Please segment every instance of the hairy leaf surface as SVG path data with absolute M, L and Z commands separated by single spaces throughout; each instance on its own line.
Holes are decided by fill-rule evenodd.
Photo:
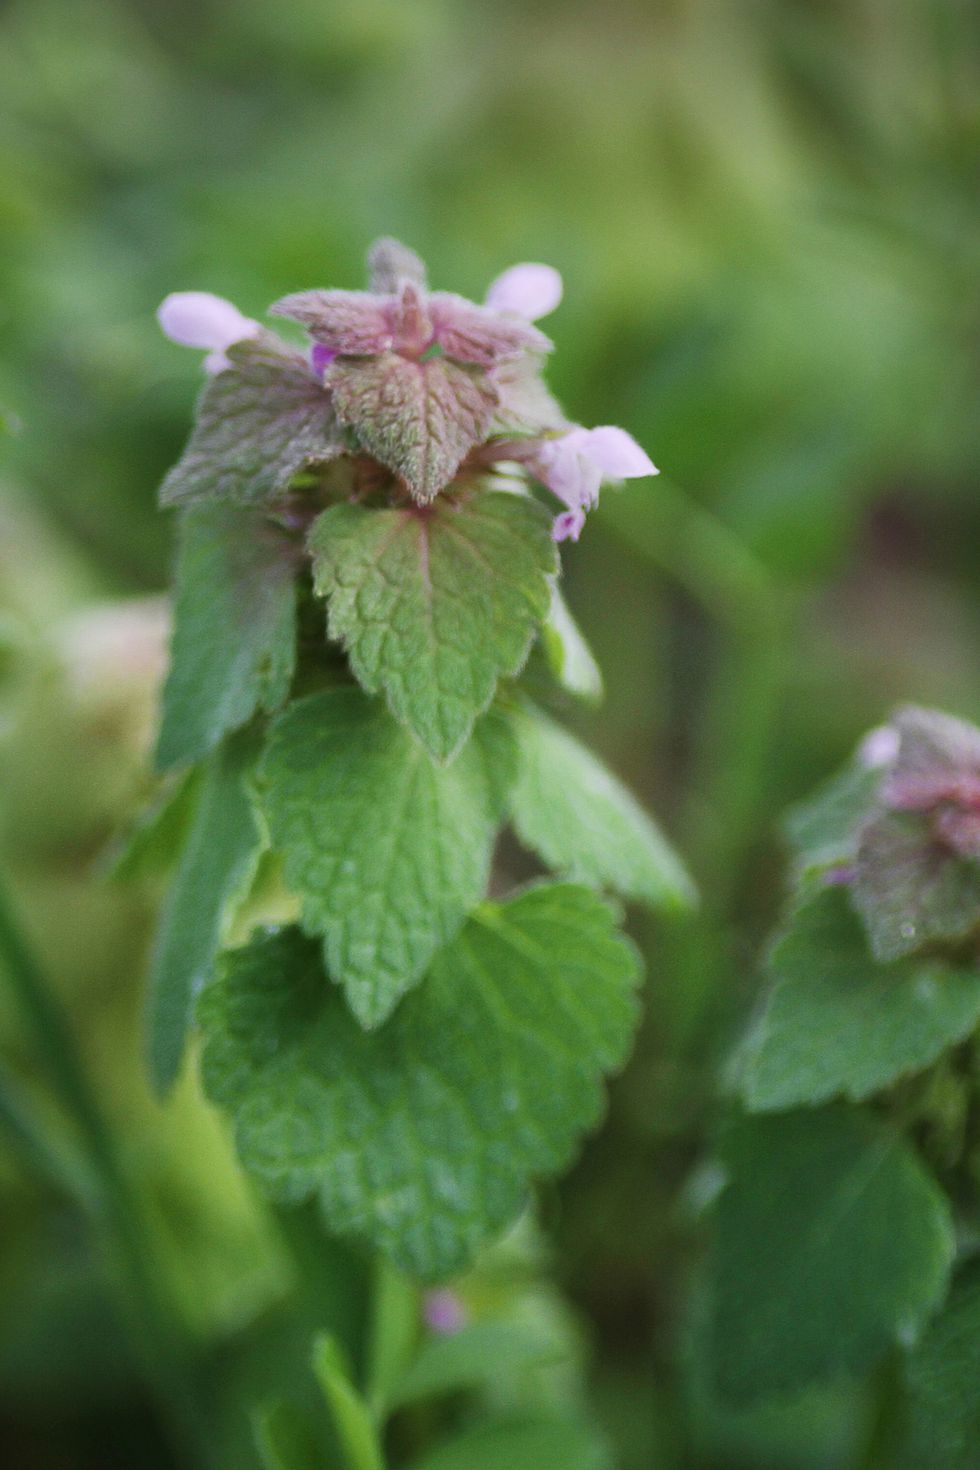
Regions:
M 156 755 L 160 768 L 195 762 L 212 750 L 227 733 L 245 724 L 258 711 L 272 711 L 282 704 L 289 691 L 295 665 L 297 548 L 260 514 L 222 505 L 189 510 L 181 524 L 170 667 L 163 693 L 162 721 Z
M 180 462 L 166 476 L 159 496 L 163 507 L 207 501 L 230 502 L 240 507 L 267 503 L 282 495 L 295 475 L 310 464 L 328 461 L 346 451 L 346 440 L 329 395 L 303 355 L 284 345 L 268 332 L 229 348 L 232 366 L 211 378 L 201 394 L 195 427 Z
M 454 942 L 439 952 L 427 977 L 379 1031 L 363 1032 L 323 973 L 320 949 L 294 928 L 265 935 L 223 958 L 218 978 L 202 995 L 198 1015 L 206 1037 L 202 1071 L 209 1096 L 233 1114 L 242 1162 L 277 1199 L 295 1202 L 317 1193 L 332 1231 L 366 1236 L 407 1271 L 426 1279 L 443 1279 L 467 1265 L 480 1245 L 514 1219 L 524 1203 L 530 1177 L 552 1174 L 567 1163 L 581 1134 L 599 1120 L 603 1105 L 602 1074 L 622 1065 L 634 1027 L 638 965 L 633 948 L 616 932 L 610 909 L 587 889 L 560 884 L 536 888 L 503 905 L 483 904 Z
M 384 692 L 394 716 L 412 728 L 437 759 L 447 759 L 465 742 L 478 715 L 490 706 L 499 677 L 516 674 L 526 659 L 535 628 L 547 616 L 551 595 L 548 578 L 557 566 L 546 511 L 530 499 L 501 492 L 485 492 L 461 502 L 441 499 L 428 511 L 370 509 L 352 505 L 334 506 L 319 517 L 309 537 L 317 591 L 328 598 L 329 634 L 345 644 L 355 676 L 370 693 Z
M 515 766 L 510 730 L 499 716 L 489 715 L 466 750 L 448 767 L 435 766 L 421 745 L 379 704 L 356 689 L 343 688 L 312 696 L 292 706 L 274 724 L 260 776 L 263 802 L 275 846 L 282 852 L 287 882 L 300 899 L 305 929 L 324 936 L 326 965 L 363 1025 L 371 1027 L 384 1021 L 402 994 L 423 976 L 437 948 L 455 936 L 469 911 L 485 894 L 492 850 L 504 799 Z
M 361 448 L 403 479 L 418 502 L 428 503 L 450 482 L 469 451 L 486 437 L 499 398 L 486 372 L 438 356 L 426 361 L 410 359 L 390 350 L 374 356 L 340 358 L 329 368 L 327 377 L 339 419 L 352 430 Z

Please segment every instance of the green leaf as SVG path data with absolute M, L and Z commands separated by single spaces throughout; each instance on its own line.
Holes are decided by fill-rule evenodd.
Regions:
M 222 920 L 227 907 L 250 883 L 264 842 L 246 786 L 256 752 L 250 731 L 241 733 L 216 752 L 203 771 L 194 816 L 174 881 L 165 903 L 151 963 L 148 1021 L 149 1062 L 153 1083 L 162 1094 L 171 1086 L 179 1070 L 195 995 L 209 975 L 222 938 Z
M 715 1246 L 710 1271 L 712 1295 L 712 1356 L 718 1388 L 727 1399 L 740 1403 L 787 1393 L 868 1368 L 888 1347 L 917 1329 L 943 1296 L 954 1247 L 948 1202 L 897 1133 L 842 1105 L 742 1121 L 726 1137 L 722 1151 L 729 1178 L 718 1205 Z
M 519 1375 L 545 1364 L 553 1364 L 567 1357 L 567 1347 L 542 1333 L 516 1323 L 487 1321 L 463 1328 L 455 1333 L 432 1337 L 424 1343 L 411 1367 L 396 1386 L 389 1402 L 392 1409 L 414 1402 L 474 1388 L 492 1382 L 502 1374 Z
M 229 349 L 232 367 L 213 376 L 201 394 L 194 431 L 179 463 L 166 475 L 159 497 L 164 507 L 207 501 L 229 502 L 239 507 L 261 505 L 281 497 L 296 474 L 311 464 L 328 461 L 345 452 L 347 445 L 328 392 L 314 375 L 305 356 L 282 343 L 272 333 L 264 332 Z
M 287 883 L 301 901 L 304 928 L 323 937 L 327 970 L 345 991 L 350 1006 L 364 1027 L 384 1022 L 403 993 L 422 978 L 436 950 L 455 936 L 470 909 L 484 896 L 505 793 L 515 765 L 509 728 L 498 714 L 486 717 L 471 743 L 449 767 L 435 767 L 423 748 L 380 705 L 352 687 L 310 696 L 292 706 L 274 723 L 260 773 L 262 800 L 275 847 L 282 852 Z
M 869 953 L 863 929 L 843 888 L 831 886 L 810 896 L 796 912 L 772 952 L 768 968 L 775 983 L 750 1041 L 742 1092 L 750 1109 L 760 1111 L 823 1101 L 837 1094 L 860 1099 L 933 1062 L 943 1051 L 969 1035 L 980 1018 L 980 972 L 922 959 L 879 965 Z
M 980 1431 L 980 1262 L 973 1260 L 955 1280 L 948 1302 L 928 1328 L 907 1361 L 905 1373 L 907 1438 L 900 1464 L 907 1470 L 976 1470 Z
M 274 711 L 288 695 L 295 664 L 295 644 L 297 547 L 260 514 L 220 506 L 194 509 L 182 521 L 176 580 L 175 620 L 169 673 L 164 687 L 162 721 L 156 756 L 160 768 L 197 761 L 217 745 L 227 733 L 247 723 L 258 710 Z
M 862 831 L 853 886 L 854 903 L 863 919 L 874 954 L 881 961 L 895 960 L 935 944 L 954 944 L 980 931 L 980 862 L 963 859 L 935 839 L 928 814 L 920 812 L 884 812 L 867 824 Z
M 489 708 L 499 677 L 516 674 L 526 660 L 535 628 L 546 617 L 551 599 L 549 576 L 556 566 L 545 509 L 529 498 L 500 492 L 483 492 L 457 502 L 443 496 L 430 510 L 374 510 L 352 504 L 330 508 L 315 522 L 310 539 L 317 592 L 329 598 L 329 632 L 346 647 L 355 676 L 369 693 L 384 691 L 394 716 L 412 728 L 437 759 L 448 759 L 465 742 L 478 715 Z
M 253 1430 L 257 1448 L 264 1470 L 325 1470 L 326 1462 L 317 1442 L 315 1434 L 306 1417 L 293 1405 L 283 1400 L 276 1400 L 260 1406 L 253 1414 Z
M 184 846 L 195 808 L 200 784 L 200 768 L 196 767 L 168 780 L 156 798 L 139 817 L 129 832 L 117 843 L 107 862 L 107 875 L 112 881 L 137 882 L 160 877 L 172 867 Z
M 411 1470 L 612 1470 L 612 1460 L 605 1445 L 594 1430 L 584 1424 L 556 1419 L 552 1420 L 488 1424 L 466 1431 L 414 1464 Z
M 784 831 L 794 856 L 797 875 L 804 878 L 832 866 L 846 866 L 856 861 L 861 827 L 874 811 L 877 794 L 883 780 L 884 770 L 854 760 L 820 787 L 813 796 L 791 808 L 784 821 Z
M 549 867 L 569 877 L 660 908 L 689 909 L 696 901 L 695 889 L 682 864 L 658 828 L 630 794 L 595 756 L 570 734 L 538 711 L 522 710 L 513 716 L 520 752 L 519 772 L 511 803 L 512 820 L 520 841 L 536 852 Z
M 427 504 L 450 482 L 469 450 L 486 437 L 499 397 L 487 372 L 438 356 L 423 362 L 392 351 L 372 356 L 338 358 L 328 370 L 327 379 L 340 421 L 352 430 L 363 449 L 406 482 L 415 499 Z
M 316 1340 L 313 1357 L 314 1370 L 328 1404 L 348 1470 L 384 1470 L 384 1460 L 376 1431 L 366 1405 L 354 1386 L 340 1346 L 331 1336 L 324 1334 Z
M 541 637 L 547 663 L 558 683 L 570 693 L 593 705 L 601 701 L 603 694 L 602 674 L 591 651 L 558 588 L 554 586 L 549 614 L 542 628 Z
M 223 958 L 217 978 L 202 994 L 198 1016 L 206 1038 L 202 1072 L 210 1099 L 234 1113 L 240 1158 L 266 1189 L 280 1199 L 298 1201 L 318 1191 L 330 1230 L 367 1236 L 406 1270 L 425 1279 L 444 1279 L 467 1264 L 481 1244 L 511 1222 L 524 1205 L 529 1177 L 555 1173 L 569 1161 L 579 1136 L 598 1121 L 604 1103 L 600 1077 L 625 1059 L 635 1020 L 638 965 L 633 948 L 616 932 L 610 909 L 588 890 L 564 884 L 532 889 L 504 905 L 483 904 L 454 942 L 439 952 L 423 985 L 410 994 L 385 1026 L 369 1034 L 360 1029 L 324 976 L 318 949 L 295 928 L 264 936 Z

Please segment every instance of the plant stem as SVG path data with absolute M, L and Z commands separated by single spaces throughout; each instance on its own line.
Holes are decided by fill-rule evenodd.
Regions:
M 686 856 L 706 895 L 702 915 L 674 925 L 668 938 L 683 976 L 678 989 L 684 1009 L 676 1018 L 680 1041 L 695 1042 L 712 1004 L 715 979 L 726 963 L 720 928 L 736 898 L 761 797 L 782 683 L 788 634 L 783 607 L 767 570 L 723 523 L 669 482 L 660 478 L 638 513 L 630 490 L 603 500 L 602 523 L 627 546 L 685 590 L 725 632 L 728 647 L 716 649 L 704 699 L 704 713 L 681 837 Z
M 865 1435 L 859 1444 L 855 1470 L 889 1470 L 895 1463 L 901 1429 L 902 1395 L 899 1352 L 894 1348 L 880 1364 L 872 1378 L 870 1389 L 871 1400 Z
M 148 1259 L 140 1212 L 117 1157 L 112 1137 L 90 1087 L 63 1013 L 15 918 L 4 884 L 0 879 L 0 968 L 6 975 L 55 1094 L 78 1133 L 93 1189 L 71 1190 L 85 1206 L 103 1240 L 109 1260 L 122 1287 L 122 1303 L 145 1378 L 165 1422 L 169 1424 L 184 1467 L 205 1467 L 211 1460 L 191 1380 L 186 1374 L 177 1320 L 162 1299 L 158 1277 Z M 3 1121 L 20 1137 L 22 1150 L 29 1145 L 32 1159 L 50 1173 L 54 1160 L 8 1089 Z
M 0 1071 L 0 1128 L 7 1137 L 13 1155 L 17 1158 L 25 1172 L 80 1203 L 87 1208 L 91 1208 L 93 1196 L 92 1180 L 81 1160 L 66 1150 L 61 1141 L 55 1142 L 48 1137 L 48 1132 L 36 1116 L 29 1100 L 14 1080 Z

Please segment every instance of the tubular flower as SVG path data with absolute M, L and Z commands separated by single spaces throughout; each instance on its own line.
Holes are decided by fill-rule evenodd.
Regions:
M 232 366 L 226 354 L 228 348 L 243 340 L 257 336 L 262 331 L 259 323 L 246 317 L 229 301 L 212 293 L 192 291 L 173 293 L 167 296 L 158 308 L 157 317 L 164 334 L 178 344 L 201 349 L 210 349 L 203 365 L 206 372 L 213 375 Z
M 596 505 L 602 482 L 655 475 L 659 472 L 643 449 L 629 433 L 618 427 L 606 425 L 591 429 L 575 426 L 563 435 L 509 448 L 548 489 L 569 508 L 557 516 L 552 527 L 555 541 L 577 540 L 583 527 L 587 511 Z

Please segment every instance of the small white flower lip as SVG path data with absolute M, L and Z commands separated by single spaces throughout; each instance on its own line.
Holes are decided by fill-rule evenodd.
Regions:
M 885 724 L 871 730 L 860 743 L 858 750 L 858 760 L 865 767 L 875 769 L 891 765 L 897 757 L 900 744 L 900 735 L 893 725 Z
M 552 312 L 560 303 L 563 293 L 563 285 L 560 273 L 550 265 L 528 262 L 511 267 L 492 282 L 486 294 L 485 303 L 492 310 L 514 314 L 528 321 L 534 321 Z
M 208 350 L 213 354 L 220 355 L 237 342 L 256 335 L 260 329 L 259 323 L 246 317 L 229 300 L 207 292 L 189 291 L 168 294 L 158 309 L 157 318 L 162 330 L 169 339 L 181 345 Z M 218 357 L 213 356 L 206 365 L 213 371 Z M 223 358 L 221 365 L 227 365 Z
M 615 426 L 605 425 L 588 430 L 588 442 L 583 451 L 602 469 L 604 477 L 612 479 L 625 479 L 655 475 L 659 472 L 645 451 L 627 431 Z

